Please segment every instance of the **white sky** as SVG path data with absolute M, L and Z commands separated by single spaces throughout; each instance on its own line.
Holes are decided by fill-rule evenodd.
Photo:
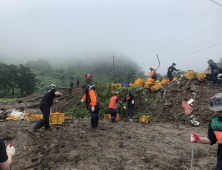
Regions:
M 105 54 L 104 57 L 111 57 L 114 51 L 117 60 L 123 56 L 129 57 L 138 63 L 144 70 L 148 74 L 150 67 L 156 68 L 158 65 L 156 54 L 158 54 L 161 61 L 161 65 L 157 72 L 165 74 L 168 67 L 175 61 L 177 69 L 186 70 L 191 69 L 197 71 L 204 71 L 207 66 L 207 60 L 211 58 L 218 62 L 222 55 L 222 8 L 209 0 L 137 0 L 51 0 L 0 0 L 0 59 L 4 60 L 10 58 L 23 61 L 29 59 L 44 58 L 64 60 L 69 57 L 77 58 L 80 56 L 94 56 L 98 54 Z M 209 48 L 197 53 L 193 53 L 205 48 Z M 221 4 L 222 0 L 214 0 Z M 191 53 L 195 54 L 187 55 Z M 207 47 L 214 46 L 210 48 Z

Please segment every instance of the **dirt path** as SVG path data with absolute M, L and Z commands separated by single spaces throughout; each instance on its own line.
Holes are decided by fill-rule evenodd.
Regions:
M 39 133 L 35 133 L 31 131 L 36 122 L 28 122 L 24 121 L 18 122 L 0 122 L 0 129 L 1 133 L 0 137 L 7 143 L 9 142 L 16 146 L 16 155 L 12 166 L 12 170 L 97 170 L 159 170 L 184 170 L 190 168 L 191 151 L 190 134 L 195 132 L 201 135 L 205 136 L 207 132 L 207 125 L 199 127 L 181 126 L 176 130 L 171 123 L 152 123 L 148 125 L 143 125 L 136 123 L 132 123 L 120 121 L 113 124 L 105 120 L 101 120 L 99 124 L 98 132 L 89 130 L 90 119 L 81 119 L 78 129 L 78 120 L 67 120 L 63 126 L 52 126 L 50 131 L 43 130 Z M 194 170 L 212 169 L 216 164 L 216 157 L 217 145 L 212 146 L 196 144 L 195 149 Z

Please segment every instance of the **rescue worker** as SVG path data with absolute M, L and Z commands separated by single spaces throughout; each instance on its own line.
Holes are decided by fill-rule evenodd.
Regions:
M 89 111 L 91 114 L 91 127 L 93 128 L 97 128 L 99 122 L 99 118 L 98 116 L 100 108 L 100 102 L 98 97 L 95 91 L 95 87 L 94 85 L 92 86 L 87 85 L 89 84 L 84 84 L 82 87 L 82 88 L 85 92 L 85 94 L 81 100 L 81 102 L 82 104 L 85 100 L 86 102 L 86 107 Z
M 150 67 L 151 73 L 149 73 L 153 80 L 154 78 L 156 82 L 157 79 L 157 75 L 155 69 L 151 68 Z
M 128 89 L 123 89 L 123 93 L 125 94 L 125 97 L 123 101 L 121 102 L 126 102 L 127 100 L 128 111 L 128 115 L 130 119 L 129 118 L 130 122 L 133 122 L 133 119 L 132 118 L 135 104 L 134 97 L 131 92 L 128 91 Z
M 222 93 L 218 93 L 214 96 L 213 96 L 211 101 L 208 106 L 210 110 L 215 111 L 217 112 L 217 116 L 216 114 L 212 119 L 209 124 L 207 137 L 201 137 L 195 133 L 192 133 L 191 136 L 191 142 L 194 143 L 208 144 L 212 145 L 216 143 L 216 142 L 218 143 L 217 160 L 217 164 L 215 170 L 222 170 Z
M 116 112 L 118 105 L 119 101 L 120 103 L 118 96 L 119 98 L 119 92 L 115 92 L 113 97 L 111 97 L 108 109 L 109 109 L 109 112 L 111 116 L 111 122 L 114 123 L 117 116 L 117 112 Z
M 169 82 L 172 82 L 173 78 L 173 76 L 172 72 L 174 71 L 181 72 L 175 68 L 175 65 L 177 64 L 173 63 L 172 62 L 172 67 L 171 65 L 168 69 L 167 75 L 169 79 Z
M 215 62 L 214 63 L 212 59 L 209 59 L 207 63 L 209 64 L 209 67 L 204 71 L 207 72 L 210 70 L 211 70 L 212 78 L 213 83 L 216 85 L 217 83 L 217 76 L 219 72 L 218 69 L 217 64 Z
M 52 84 L 51 83 L 49 91 L 43 96 L 42 101 L 41 101 L 39 106 L 41 111 L 43 115 L 43 119 L 42 119 L 38 122 L 34 128 L 33 132 L 39 132 L 41 127 L 45 125 L 45 129 L 48 130 L 50 128 L 49 124 L 50 108 L 52 106 L 54 97 L 57 96 L 62 96 L 62 94 L 56 90 L 56 85 Z
M 88 72 L 85 76 L 86 80 L 86 84 L 90 85 L 89 84 L 91 83 L 92 79 L 92 75 L 89 73 Z
M 80 82 L 79 81 L 77 77 L 76 79 L 76 87 L 79 87 Z
M 12 163 L 12 158 L 15 153 L 15 148 L 9 144 L 7 145 L 9 146 L 5 147 L 5 144 L 3 140 L 1 138 L 0 141 L 0 170 L 9 170 L 10 167 Z
M 70 89 L 73 89 L 73 84 L 74 84 L 72 80 L 70 83 Z

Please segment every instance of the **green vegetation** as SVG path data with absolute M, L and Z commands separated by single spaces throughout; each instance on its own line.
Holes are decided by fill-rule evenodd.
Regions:
M 29 95 L 34 92 L 35 92 L 36 88 L 36 81 L 35 74 L 33 74 L 29 68 L 22 65 L 17 66 L 17 65 L 10 64 L 10 65 L 3 63 L 0 62 L 0 73 L 1 71 L 0 78 L 0 97 L 7 98 L 12 97 L 10 98 L 19 97 L 23 97 Z
M 81 118 L 90 117 L 90 113 L 89 112 L 85 107 L 85 105 L 81 105 L 83 106 L 74 106 L 67 112 L 66 113 L 67 116 L 73 116 L 71 117 Z
M 144 72 L 142 72 L 140 68 L 137 64 L 133 62 L 128 59 L 127 60 L 123 58 L 124 59 L 119 59 L 115 66 L 115 74 L 113 68 L 113 63 L 104 59 L 94 60 L 93 58 L 93 62 L 86 62 L 82 63 L 70 60 L 70 63 L 60 63 L 60 65 L 51 65 L 48 61 L 44 59 L 40 59 L 36 61 L 29 61 L 25 66 L 30 68 L 35 75 L 38 80 L 37 86 L 39 91 L 44 91 L 48 88 L 49 84 L 53 83 L 60 87 L 69 87 L 71 79 L 75 83 L 76 78 L 78 78 L 81 84 L 85 84 L 86 80 L 85 81 L 85 76 L 89 71 L 93 77 L 93 84 L 102 85 L 108 82 L 124 82 L 126 81 L 133 82 L 139 77 L 144 76 Z
M 22 99 L 19 98 L 8 98 L 10 99 L 6 98 L 0 98 L 0 102 L 15 102 Z
M 101 104 L 99 115 L 100 118 L 103 118 L 104 116 L 104 114 L 109 114 L 108 108 L 110 100 L 110 98 L 114 95 L 111 90 L 110 88 L 103 89 L 102 87 L 96 86 L 96 91 L 99 97 Z M 73 106 L 70 110 L 66 112 L 66 115 L 75 117 L 79 118 L 90 117 L 90 114 L 88 110 L 86 109 L 85 104 L 81 105 L 80 103 L 77 103 L 77 105 Z M 127 113 L 127 109 L 126 111 L 120 104 L 117 109 L 117 113 L 119 113 L 120 117 L 126 117 Z M 137 90 L 141 89 L 141 87 L 130 87 L 129 90 L 134 94 L 135 94 Z M 125 97 L 123 93 L 120 93 L 120 97 L 118 98 L 122 99 Z M 126 102 L 125 104 L 122 105 L 126 105 Z

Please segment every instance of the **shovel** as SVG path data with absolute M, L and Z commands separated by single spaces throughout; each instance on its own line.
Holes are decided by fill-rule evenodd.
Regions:
M 11 144 L 9 142 L 8 146 L 11 147 Z M 10 166 L 10 170 L 11 170 L 11 164 Z
M 195 143 L 192 143 L 192 152 L 191 165 L 191 169 L 189 170 L 193 170 L 193 159 L 194 153 Z

